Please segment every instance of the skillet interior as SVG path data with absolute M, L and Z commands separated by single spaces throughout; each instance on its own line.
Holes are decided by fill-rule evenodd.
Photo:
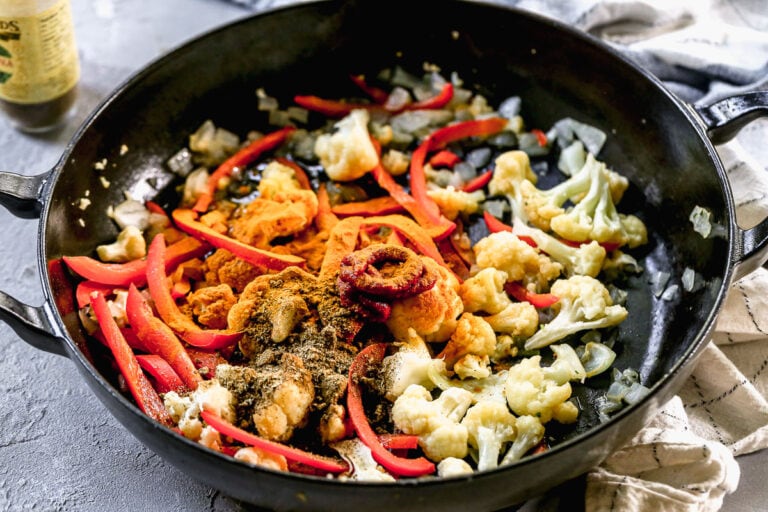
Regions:
M 43 256 L 46 261 L 65 255 L 90 254 L 96 245 L 114 239 L 117 231 L 104 212 L 122 199 L 125 191 L 145 200 L 168 190 L 171 176 L 164 168 L 165 160 L 185 144 L 188 135 L 207 119 L 242 135 L 254 128 L 266 128 L 264 114 L 257 111 L 254 91 L 261 86 L 287 104 L 294 93 L 338 97 L 359 93 L 347 78 L 350 73 L 373 73 L 394 63 L 418 72 L 427 61 L 447 72 L 456 71 L 466 84 L 477 85 L 494 105 L 510 94 L 523 97 L 523 116 L 529 126 L 547 128 L 566 115 L 602 128 L 610 135 L 600 158 L 629 178 L 632 186 L 621 207 L 646 221 L 652 241 L 638 256 L 646 273 L 628 283 L 630 316 L 620 329 L 620 346 L 616 368 L 636 367 L 648 385 L 661 381 L 652 397 L 635 412 L 585 435 L 584 431 L 597 422 L 592 414 L 583 414 L 577 428 L 563 434 L 572 440 L 533 461 L 459 482 L 475 481 L 478 489 L 493 489 L 473 504 L 485 510 L 522 500 L 589 468 L 618 443 L 628 438 L 655 406 L 669 397 L 687 369 L 679 370 L 710 327 L 722 297 L 723 282 L 729 277 L 729 243 L 725 237 L 703 239 L 693 231 L 687 217 L 695 204 L 709 207 L 717 224 L 728 227 L 733 212 L 722 174 L 710 148 L 684 111 L 655 81 L 606 50 L 550 21 L 510 9 L 474 3 L 394 0 L 386 2 L 332 2 L 299 6 L 256 17 L 215 32 L 155 63 L 123 87 L 84 126 L 59 170 L 43 215 Z M 82 369 L 89 382 L 130 430 L 162 455 L 168 443 L 184 446 L 175 461 L 193 469 L 196 476 L 240 498 L 276 508 L 302 506 L 295 496 L 299 489 L 308 495 L 307 507 L 327 498 L 328 491 L 341 492 L 340 484 L 261 472 L 264 485 L 244 490 L 232 484 L 254 473 L 152 427 L 123 400 L 116 407 L 114 394 L 86 364 Z M 694 269 L 706 284 L 699 290 L 665 302 L 652 297 L 647 279 L 653 272 L 668 271 L 677 285 L 685 267 Z M 466 497 L 444 488 L 452 482 L 399 486 L 394 501 L 425 508 L 431 495 L 441 495 L 440 506 L 465 504 Z M 345 506 L 354 507 L 377 495 L 383 487 L 345 484 Z M 75 205 L 88 189 L 92 205 L 83 212 Z M 579 388 L 578 395 L 582 403 L 594 399 L 590 388 Z M 68 333 L 76 341 L 83 339 L 79 330 L 71 326 Z M 107 158 L 105 170 L 95 171 L 92 164 Z M 206 475 L 211 464 L 219 468 L 218 474 Z M 112 183 L 104 190 L 99 175 Z

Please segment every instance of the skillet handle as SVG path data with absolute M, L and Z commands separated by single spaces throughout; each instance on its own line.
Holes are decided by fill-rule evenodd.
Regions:
M 707 106 L 693 106 L 700 117 L 712 142 L 718 144 L 731 140 L 745 126 L 752 121 L 763 116 L 768 116 L 768 91 L 758 91 L 726 98 Z M 768 218 L 750 229 L 744 230 L 738 227 L 733 255 L 734 271 L 734 279 L 738 280 L 760 267 L 768 260 Z
M 745 126 L 750 122 L 762 116 L 768 116 L 768 91 L 758 91 L 729 97 L 706 106 L 693 105 L 694 109 L 699 115 L 704 124 L 710 139 L 714 144 L 720 144 L 731 140 Z
M 55 334 L 56 330 L 50 320 L 51 316 L 50 305 L 46 302 L 43 306 L 37 307 L 28 305 L 0 290 L 0 320 L 6 323 L 25 341 L 34 347 L 45 351 L 61 355 L 66 355 L 65 343 L 61 337 Z M 0 204 L 18 217 L 29 219 L 39 218 L 42 209 L 45 185 L 49 181 L 52 171 L 35 176 L 25 176 L 12 173 L 0 172 Z

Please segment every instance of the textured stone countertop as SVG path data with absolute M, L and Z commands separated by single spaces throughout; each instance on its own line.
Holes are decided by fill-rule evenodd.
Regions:
M 85 511 L 231 511 L 248 509 L 167 464 L 140 443 L 115 420 L 85 384 L 71 361 L 27 346 L 6 324 L 0 324 L 0 505 L 0 510 Z M 82 71 L 78 109 L 73 120 L 61 130 L 41 136 L 23 135 L 0 121 L 0 170 L 35 176 L 53 167 L 81 121 L 123 80 L 151 60 L 208 29 L 251 14 L 249 10 L 218 0 L 72 0 Z M 37 250 L 37 221 L 18 219 L 0 209 L 0 288 L 31 305 L 43 303 L 35 255 Z M 764 510 L 768 495 L 764 482 L 768 476 L 768 452 L 740 458 L 743 473 L 739 491 L 726 499 L 725 511 Z M 579 500 L 562 499 L 571 511 Z M 562 489 L 578 493 L 578 482 Z M 540 509 L 536 503 L 527 503 L 525 510 Z

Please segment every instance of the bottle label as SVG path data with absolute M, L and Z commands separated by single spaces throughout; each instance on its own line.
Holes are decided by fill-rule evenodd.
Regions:
M 0 98 L 12 102 L 24 104 L 35 104 L 52 100 L 63 95 L 76 85 L 80 72 L 69 1 L 62 0 L 45 10 L 32 16 L 0 17 Z

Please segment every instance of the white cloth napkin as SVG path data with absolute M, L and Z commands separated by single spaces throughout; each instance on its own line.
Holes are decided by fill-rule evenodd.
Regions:
M 587 475 L 586 512 L 601 511 L 647 510 L 671 512 L 716 511 L 722 507 L 723 497 L 737 488 L 740 472 L 735 457 L 768 447 L 768 270 L 761 268 L 732 285 L 711 340 L 688 382 L 674 399 L 633 439 Z M 768 90 L 768 2 L 764 0 L 492 0 L 496 3 L 514 5 L 563 21 L 605 40 L 657 76 L 668 88 L 686 102 L 705 105 L 729 95 L 752 90 Z M 732 141 L 717 148 L 729 177 L 737 207 L 737 222 L 747 229 L 768 215 L 768 121 L 757 121 L 748 126 Z M 287 4 L 297 0 L 228 0 L 259 9 Z

